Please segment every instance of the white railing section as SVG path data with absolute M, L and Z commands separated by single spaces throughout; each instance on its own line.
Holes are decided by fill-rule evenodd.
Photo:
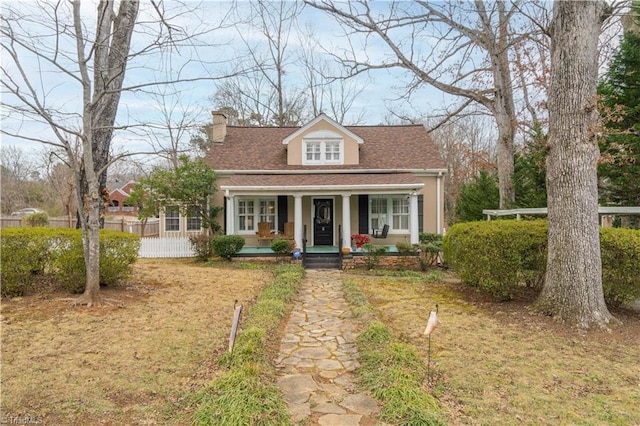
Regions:
M 139 257 L 144 258 L 171 258 L 194 257 L 195 255 L 188 238 L 184 237 L 185 238 L 141 238 L 141 244 L 139 252 Z

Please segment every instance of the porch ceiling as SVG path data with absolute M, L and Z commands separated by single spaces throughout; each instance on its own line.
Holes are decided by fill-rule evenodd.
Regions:
M 317 189 L 350 190 L 358 188 L 365 189 L 418 189 L 424 186 L 418 177 L 409 173 L 382 173 L 344 174 L 293 174 L 235 175 L 225 180 L 220 186 L 220 190 L 283 190 L 287 189 L 292 190 L 313 188 Z

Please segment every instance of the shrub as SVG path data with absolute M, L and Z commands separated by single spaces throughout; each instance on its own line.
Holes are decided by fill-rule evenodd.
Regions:
M 444 238 L 443 247 L 445 260 L 460 276 L 467 284 L 480 287 L 499 300 L 507 300 L 511 298 L 516 287 L 523 282 L 536 287 L 542 283 L 546 266 L 546 242 L 547 222 L 542 220 L 532 221 L 501 220 L 497 221 L 463 223 L 454 225 Z
M 375 245 L 371 243 L 367 243 L 363 246 L 366 255 L 365 260 L 366 265 L 368 270 L 374 269 L 378 265 L 380 260 L 380 256 L 387 251 L 387 246 L 381 246 Z
M 100 230 L 100 273 L 99 278 L 101 286 L 111 286 L 116 284 L 129 276 L 131 272 L 131 265 L 137 260 L 140 243 L 140 239 L 137 235 L 118 231 L 106 230 Z M 54 262 L 57 278 L 66 290 L 73 293 L 82 293 L 86 285 L 86 278 L 84 250 L 80 231 L 74 230 L 66 233 L 65 237 L 58 242 Z
M 640 231 L 631 229 L 615 228 L 601 228 L 600 235 L 604 296 L 608 305 L 615 306 L 627 302 L 640 299 Z
M 23 294 L 27 286 L 32 282 L 33 275 L 47 272 L 53 274 L 61 285 L 70 292 L 78 293 L 83 291 L 86 283 L 86 278 L 82 238 L 79 230 L 53 228 L 13 228 L 2 231 L 2 262 L 1 267 L 2 291 L 3 296 L 14 296 Z M 131 264 L 137 260 L 140 241 L 138 235 L 115 231 L 100 231 L 100 281 L 102 285 L 112 285 L 128 276 Z
M 399 253 L 403 254 L 407 254 L 416 253 L 419 249 L 419 245 L 416 245 L 408 243 L 403 242 L 399 242 L 395 245 Z
M 45 227 L 49 225 L 49 219 L 47 213 L 42 212 L 40 213 L 34 213 L 27 215 L 23 217 L 22 222 L 23 226 L 30 227 Z
M 226 260 L 230 260 L 235 255 L 244 247 L 245 242 L 244 238 L 237 235 L 222 235 L 214 238 L 213 241 L 213 249 L 216 255 Z
M 129 277 L 131 273 L 131 265 L 137 261 L 140 245 L 140 237 L 134 234 L 116 231 L 102 230 L 100 233 L 100 284 L 104 286 L 111 286 L 116 284 Z
M 293 242 L 289 240 L 281 239 L 276 239 L 271 243 L 270 247 L 273 252 L 277 254 L 284 255 L 289 254 L 293 248 L 292 246 Z
M 2 255 L 2 260 L 0 264 L 0 280 L 2 284 L 1 291 L 2 296 L 9 297 L 22 296 L 26 289 L 33 281 L 33 276 L 44 272 L 49 258 L 48 229 L 40 228 L 9 228 L 0 230 L 0 248 Z
M 86 276 L 84 254 L 81 231 L 75 231 L 62 234 L 58 241 L 53 259 L 53 265 L 57 279 L 66 290 L 72 293 L 83 293 L 86 283 Z
M 454 225 L 446 235 L 443 249 L 446 260 L 467 284 L 478 286 L 498 299 L 503 300 L 511 298 L 515 288 L 523 283 L 537 289 L 542 288 L 546 269 L 547 239 L 547 222 L 543 220 L 527 221 L 501 220 L 488 222 L 474 222 Z M 640 231 L 631 229 L 609 228 L 600 228 L 603 291 L 606 303 L 612 307 L 640 298 Z
M 189 240 L 192 248 L 196 254 L 196 260 L 203 262 L 207 261 L 214 254 L 213 243 L 213 238 L 205 233 L 201 233 L 189 236 Z

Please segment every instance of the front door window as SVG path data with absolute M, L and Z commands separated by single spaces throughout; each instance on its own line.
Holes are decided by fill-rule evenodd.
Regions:
M 314 245 L 333 245 L 333 199 L 314 199 Z

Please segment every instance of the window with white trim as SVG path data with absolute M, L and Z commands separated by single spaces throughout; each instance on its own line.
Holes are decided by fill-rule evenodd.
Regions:
M 236 221 L 238 232 L 257 232 L 257 223 L 262 222 L 269 222 L 271 230 L 276 230 L 277 222 L 277 207 L 276 198 L 262 198 L 237 197 Z
M 254 222 L 254 200 L 240 199 L 238 202 L 238 231 L 252 231 L 255 229 Z
M 173 206 L 165 206 L 165 231 L 180 231 L 180 217 L 179 206 L 175 205 Z
M 344 160 L 343 147 L 343 140 L 333 138 L 319 139 L 313 138 L 315 139 L 305 139 L 303 142 L 303 165 L 336 165 L 343 164 Z
M 187 214 L 187 231 L 198 231 L 202 229 L 202 225 L 201 208 L 200 206 L 195 205 L 190 207 L 189 208 Z
M 393 198 L 392 201 L 393 210 L 392 211 L 392 228 L 396 230 L 409 230 L 409 201 L 407 197 L 402 197 L 400 198 Z
M 379 229 L 381 230 L 385 224 L 389 224 L 387 212 L 388 203 L 386 198 L 371 197 L 370 200 L 370 210 L 369 214 L 370 222 L 370 228 L 373 230 Z
M 270 199 L 266 200 L 262 198 L 259 202 L 259 222 L 270 222 L 270 229 L 275 232 L 276 224 L 276 212 L 275 199 Z
M 401 232 L 409 230 L 410 205 L 409 200 L 406 195 L 373 195 L 369 197 L 369 226 L 371 230 L 381 230 L 385 225 L 389 225 L 390 232 L 396 231 Z

